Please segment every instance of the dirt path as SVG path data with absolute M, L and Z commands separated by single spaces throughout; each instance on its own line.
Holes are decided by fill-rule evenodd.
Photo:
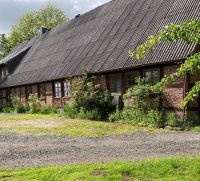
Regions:
M 200 133 L 180 132 L 175 133 L 136 133 L 128 135 L 116 136 L 100 138 L 79 138 L 40 136 L 0 135 L 0 167 L 44 166 L 59 165 L 63 165 L 81 163 L 108 162 L 109 161 L 135 161 L 150 158 L 181 155 L 193 155 L 200 154 Z

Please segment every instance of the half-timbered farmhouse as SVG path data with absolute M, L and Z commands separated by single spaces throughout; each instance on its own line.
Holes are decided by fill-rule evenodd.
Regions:
M 29 94 L 37 94 L 42 104 L 54 105 L 60 107 L 70 102 L 70 82 L 66 81 L 67 78 L 72 78 L 81 75 L 84 68 L 86 68 L 97 77 L 97 83 L 106 88 L 114 95 L 121 95 L 131 86 L 135 83 L 135 77 L 139 76 L 149 77 L 150 82 L 154 84 L 159 81 L 165 75 L 169 75 L 175 72 L 186 57 L 199 50 L 198 46 L 194 44 L 187 44 L 182 41 L 170 43 L 162 43 L 156 47 L 153 54 L 149 53 L 144 60 L 130 59 L 128 51 L 133 50 L 139 45 L 147 41 L 148 36 L 157 34 L 157 32 L 170 23 L 179 24 L 184 21 L 195 19 L 200 19 L 200 0 L 113 0 L 85 14 L 78 16 L 70 21 L 60 25 L 50 30 L 42 29 L 41 33 L 36 37 L 19 45 L 4 59 L 0 61 L 0 105 L 5 105 L 9 103 L 12 96 L 19 96 L 22 103 L 27 103 Z M 176 80 L 173 84 L 167 86 L 164 91 L 165 100 L 162 103 L 163 107 L 174 111 L 179 115 L 183 115 L 185 111 L 180 105 L 186 95 L 186 93 L 195 82 L 200 79 L 200 75 L 196 75 L 191 77 L 187 76 Z M 197 101 L 190 104 L 188 110 L 189 114 L 200 115 L 200 100 L 195 100 Z

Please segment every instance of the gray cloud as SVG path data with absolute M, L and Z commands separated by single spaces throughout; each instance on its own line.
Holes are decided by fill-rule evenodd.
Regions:
M 71 19 L 76 15 L 78 14 L 82 14 L 100 5 L 109 1 L 110 0 L 0 0 L 0 32 L 3 33 L 9 33 L 10 29 L 11 29 L 11 25 L 15 24 L 20 16 L 22 16 L 24 13 L 36 11 L 43 7 L 49 2 L 64 10 L 66 15 Z

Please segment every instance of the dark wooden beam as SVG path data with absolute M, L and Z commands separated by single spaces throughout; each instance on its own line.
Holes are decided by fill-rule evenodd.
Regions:
M 122 96 L 124 94 L 126 90 L 125 89 L 125 72 L 122 72 L 121 77 L 121 90 Z
M 45 93 L 45 105 L 47 102 L 47 98 L 46 87 L 46 83 L 44 83 L 45 88 L 44 86 L 45 91 L 44 89 Z
M 188 91 L 189 91 L 190 80 L 189 75 L 186 75 L 184 78 L 184 83 L 183 94 L 183 98 L 184 100 L 186 96 Z M 184 114 L 187 118 L 187 113 L 188 107 L 187 105 L 184 109 Z

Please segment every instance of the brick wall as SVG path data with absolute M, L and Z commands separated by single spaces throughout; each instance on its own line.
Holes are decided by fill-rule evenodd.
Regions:
M 179 78 L 171 84 L 166 86 L 164 90 L 164 96 L 165 98 L 162 105 L 172 111 L 173 110 L 176 112 L 177 116 L 181 118 L 184 114 L 184 110 L 181 105 L 182 102 L 184 98 L 184 78 Z M 64 105 L 72 103 L 69 97 L 55 98 L 54 99 L 53 90 L 53 82 L 50 83 L 46 83 L 46 93 L 45 100 L 41 100 L 41 104 L 45 104 L 52 105 L 52 104 L 57 107 L 61 107 Z M 20 87 L 22 88 L 19 87 L 15 89 L 11 89 L 11 92 L 16 94 L 18 96 L 22 95 L 21 96 L 21 101 L 22 103 L 26 103 L 26 91 L 25 86 Z M 102 88 L 106 88 L 108 83 L 107 76 L 105 75 L 98 75 L 96 78 L 96 84 L 100 84 Z M 164 66 L 163 70 L 163 74 L 165 75 L 169 75 L 177 71 L 178 65 L 167 65 L 169 66 Z M 189 79 L 190 84 L 194 84 L 197 80 L 200 80 L 200 74 L 196 74 L 198 75 L 193 76 Z M 0 105 L 5 105 L 6 103 L 6 90 L 2 90 L 3 99 L 2 97 L 0 100 Z M 38 95 L 38 87 L 35 83 L 32 87 L 33 94 Z M 196 101 L 190 104 L 190 107 L 194 107 L 198 109 L 199 105 L 199 100 Z M 157 105 L 159 103 L 158 99 L 152 97 L 153 103 L 154 101 Z M 122 84 L 122 88 L 124 84 L 125 86 L 126 78 L 124 78 Z
M 164 97 L 163 106 L 166 108 L 171 109 L 173 108 L 178 118 L 182 119 L 184 115 L 184 110 L 181 104 L 184 98 L 184 78 L 177 78 L 174 82 L 166 86 L 166 87 L 164 90 Z M 164 66 L 163 74 L 166 75 L 170 75 L 174 73 L 175 72 L 179 66 L 177 65 L 171 65 L 169 66 Z
M 48 105 L 52 105 L 53 103 L 53 94 L 52 83 L 47 83 L 46 86 L 46 104 Z
M 54 98 L 54 102 L 53 100 L 54 104 L 54 106 L 60 108 L 62 107 L 62 99 L 60 98 Z

